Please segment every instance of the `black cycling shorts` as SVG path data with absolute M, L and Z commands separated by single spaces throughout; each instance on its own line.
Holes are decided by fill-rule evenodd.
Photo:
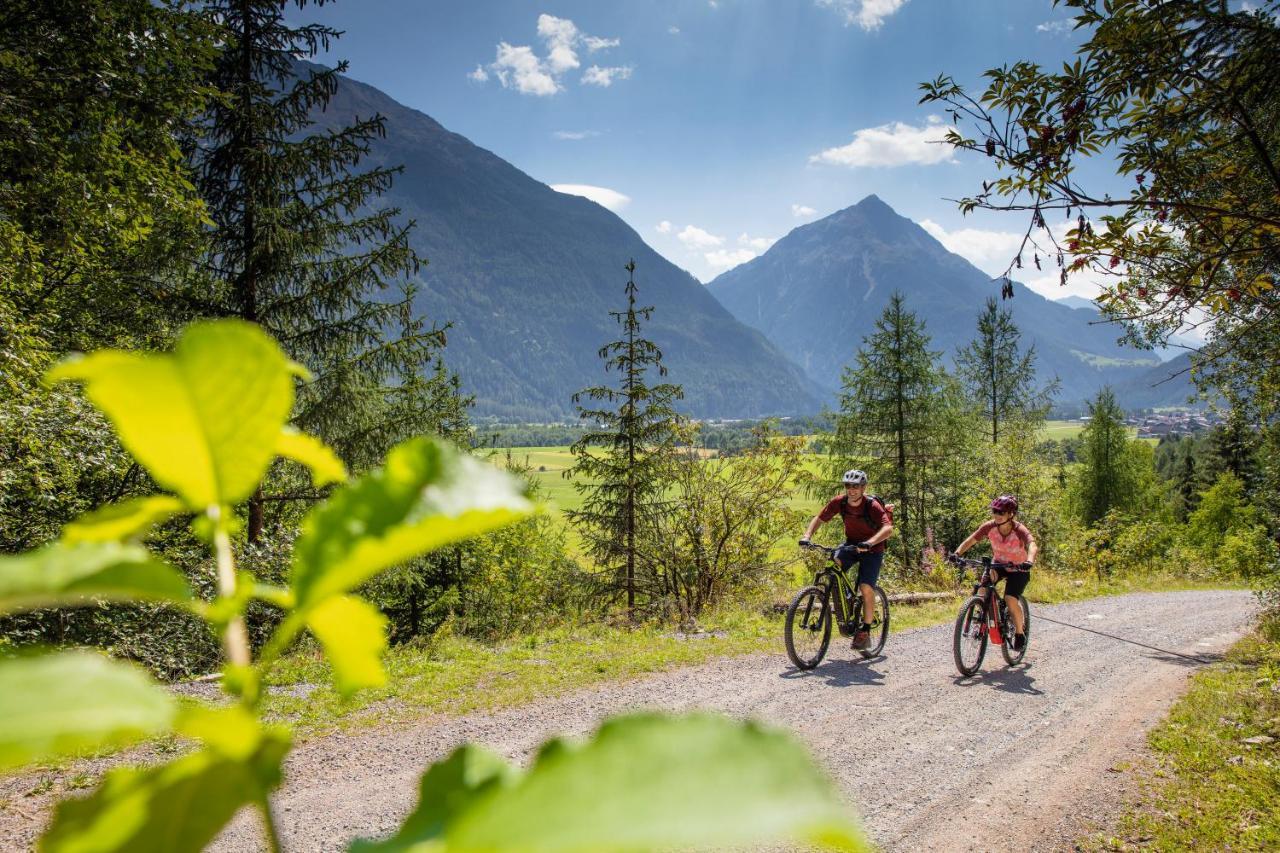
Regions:
M 1010 570 L 996 567 L 997 576 L 1006 580 L 1004 595 L 1018 597 L 1023 594 L 1030 580 L 1030 571 L 1016 570 Z

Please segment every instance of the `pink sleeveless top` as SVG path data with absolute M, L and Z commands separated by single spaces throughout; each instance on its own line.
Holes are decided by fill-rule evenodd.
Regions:
M 976 534 L 979 539 L 985 535 L 991 543 L 993 561 L 997 562 L 1020 563 L 1028 560 L 1028 550 L 1032 539 L 1030 531 L 1019 522 L 1015 522 L 1008 537 L 1001 536 L 997 522 L 987 521 L 980 526 Z

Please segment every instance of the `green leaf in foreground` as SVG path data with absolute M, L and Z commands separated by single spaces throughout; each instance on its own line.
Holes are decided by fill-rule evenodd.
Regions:
M 428 839 L 439 839 L 450 821 L 463 812 L 493 787 L 512 784 L 520 774 L 501 758 L 486 750 L 466 743 L 446 759 L 431 766 L 421 779 L 418 805 L 395 836 L 381 842 L 358 840 L 351 844 L 351 853 L 397 853 L 411 849 L 414 845 Z
M 86 542 L 75 544 L 56 542 L 39 550 L 15 556 L 0 556 L 0 614 L 53 606 L 70 606 L 91 603 L 95 600 L 189 600 L 191 596 L 187 583 L 175 569 L 156 560 L 143 547 L 112 542 Z
M 262 803 L 281 780 L 281 763 L 290 746 L 286 735 L 268 729 L 247 757 L 229 756 L 211 747 L 157 767 L 116 769 L 107 774 L 98 789 L 87 798 L 65 800 L 58 805 L 52 824 L 40 842 L 40 850 L 52 853 L 180 853 L 203 850 L 243 806 Z
M 338 691 L 344 695 L 349 695 L 359 689 L 385 685 L 386 677 L 381 658 L 387 647 L 387 618 L 367 602 L 350 596 L 334 596 L 308 611 L 307 625 L 323 647 L 333 668 Z
M 63 539 L 68 542 L 106 542 L 140 538 L 156 525 L 183 511 L 183 502 L 169 495 L 156 495 L 133 499 L 109 505 L 81 517 L 64 528 Z
M 319 439 L 290 427 L 285 427 L 279 436 L 276 449 L 278 455 L 299 463 L 310 469 L 312 473 L 313 485 L 318 488 L 325 485 L 344 481 L 347 477 L 346 469 L 343 463 L 332 450 Z
M 88 652 L 72 651 L 45 656 L 21 657 L 0 661 L 0 768 L 11 767 L 168 731 L 176 713 L 175 699 L 138 668 Z
M 258 484 L 273 456 L 294 399 L 290 365 L 276 343 L 255 324 L 227 320 L 192 324 L 184 332 L 171 355 L 143 354 L 109 350 L 62 362 L 48 373 L 45 381 L 83 380 L 87 396 L 112 422 L 125 446 L 159 484 L 181 496 L 192 509 L 200 511 L 214 504 L 233 504 L 247 498 Z
M 528 772 L 511 782 L 500 771 L 459 751 L 442 765 L 455 777 L 472 766 L 477 769 L 465 794 L 456 804 L 437 801 L 449 776 L 430 786 L 435 767 L 424 777 L 422 801 L 399 835 L 385 843 L 353 847 L 357 851 L 407 851 L 429 841 L 448 851 L 628 851 L 763 844 L 784 839 L 800 840 L 846 850 L 869 850 L 856 824 L 847 816 L 828 780 L 816 769 L 806 748 L 783 732 L 711 715 L 676 717 L 642 714 L 608 721 L 590 741 L 580 745 L 557 741 L 547 743 Z
M 436 439 L 422 437 L 409 440 L 390 450 L 383 467 L 340 489 L 307 517 L 295 546 L 292 582 L 301 608 L 356 587 L 383 570 L 424 553 L 498 528 L 527 514 L 531 508 L 514 478 Z

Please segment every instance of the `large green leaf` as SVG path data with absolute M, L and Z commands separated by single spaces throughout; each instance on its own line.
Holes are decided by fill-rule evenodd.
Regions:
M 183 510 L 183 502 L 169 495 L 155 495 L 128 500 L 107 506 L 83 516 L 67 525 L 63 531 L 63 539 L 68 542 L 92 541 L 97 542 L 120 541 L 142 537 L 155 525 L 167 520 Z
M 382 468 L 337 491 L 305 519 L 302 533 L 295 544 L 292 582 L 301 608 L 354 588 L 385 569 L 429 551 L 489 531 L 522 517 L 531 509 L 515 479 L 435 438 L 414 438 L 392 449 Z
M 210 747 L 163 765 L 143 769 L 127 768 L 110 771 L 94 794 L 82 799 L 67 799 L 59 804 L 51 825 L 40 841 L 40 850 L 55 853 L 179 853 L 203 850 L 243 806 L 262 802 L 281 780 L 281 763 L 289 748 L 288 736 L 276 730 L 263 731 L 257 745 L 247 756 L 237 757 Z
M 591 740 L 580 746 L 556 740 L 545 745 L 530 770 L 514 782 L 490 765 L 469 759 L 478 770 L 457 801 L 447 800 L 446 775 L 429 784 L 436 767 L 424 777 L 422 801 L 397 837 L 382 843 L 353 849 L 383 853 L 415 849 L 416 844 L 449 851 L 628 851 L 766 844 L 788 838 L 849 850 L 869 849 L 857 826 L 845 812 L 828 780 L 816 769 L 806 749 L 786 733 L 711 715 L 676 717 L 642 714 L 610 720 Z M 457 753 L 443 765 L 456 777 L 468 768 Z
M 285 427 L 278 438 L 276 454 L 304 465 L 312 471 L 313 484 L 317 488 L 328 484 L 342 482 L 348 477 L 345 466 L 332 449 L 316 438 L 290 427 Z
M 476 799 L 494 787 L 513 784 L 519 777 L 519 773 L 502 759 L 488 751 L 470 744 L 465 744 L 457 749 L 446 759 L 431 766 L 421 779 L 418 805 L 394 837 L 380 842 L 357 840 L 351 844 L 351 853 L 396 853 L 409 850 L 416 844 L 440 838 L 449 822 L 472 806 Z
M 307 613 L 307 625 L 322 645 L 333 668 L 337 687 L 340 693 L 348 695 L 361 688 L 382 686 L 387 681 L 381 658 L 387 647 L 386 617 L 368 603 L 350 596 L 335 596 L 324 601 Z
M 292 368 L 277 344 L 254 324 L 227 320 L 192 324 L 186 329 L 171 355 L 103 351 L 61 363 L 50 371 L 46 381 L 83 380 L 88 398 L 111 419 L 125 447 L 144 465 L 158 483 L 181 496 L 192 509 L 203 510 L 213 504 L 231 504 L 249 497 L 268 467 L 293 401 Z
M 176 703 L 172 696 L 136 667 L 80 650 L 51 655 L 0 660 L 0 769 L 168 731 L 176 714 Z
M 87 542 L 72 544 L 57 542 L 38 550 L 14 556 L 0 556 L 0 614 L 52 606 L 67 606 L 91 603 L 96 600 L 162 600 L 185 601 L 191 597 L 187 583 L 176 570 L 156 560 L 143 547 L 112 542 Z

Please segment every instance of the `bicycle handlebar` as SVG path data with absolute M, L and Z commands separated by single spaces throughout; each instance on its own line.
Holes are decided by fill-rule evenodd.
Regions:
M 966 558 L 952 553 L 947 559 L 956 564 L 984 569 L 993 568 L 1014 572 L 1031 572 L 1031 567 L 1024 564 L 993 561 L 989 558 L 976 559 Z

